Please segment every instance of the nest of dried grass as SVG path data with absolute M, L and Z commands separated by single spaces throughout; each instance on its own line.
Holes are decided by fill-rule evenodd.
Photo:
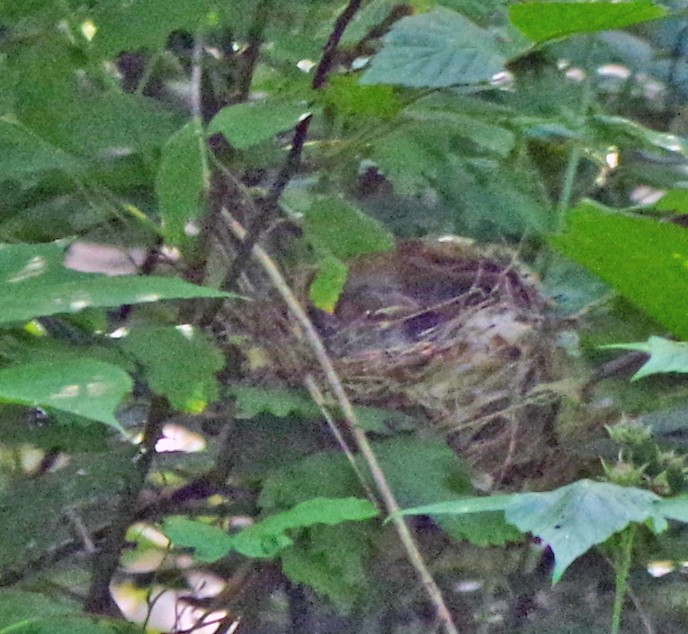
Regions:
M 430 427 L 444 434 L 451 446 L 481 472 L 488 474 L 497 484 L 506 485 L 545 478 L 549 466 L 562 467 L 556 461 L 555 421 L 558 406 L 554 399 L 539 394 L 537 387 L 557 380 L 555 359 L 561 356 L 548 323 L 546 303 L 537 289 L 532 275 L 517 264 L 513 252 L 500 248 L 482 249 L 463 239 L 441 242 L 416 241 L 400 245 L 395 251 L 361 258 L 351 266 L 349 278 L 333 315 L 309 306 L 310 313 L 334 361 L 336 368 L 354 403 L 400 409 L 426 419 Z M 308 373 L 319 374 L 311 353 L 300 340 L 291 321 L 276 302 L 254 302 L 250 311 L 245 306 L 231 321 L 260 348 L 261 361 L 253 366 L 267 368 L 271 376 L 293 383 Z M 304 299 L 307 284 L 299 284 Z

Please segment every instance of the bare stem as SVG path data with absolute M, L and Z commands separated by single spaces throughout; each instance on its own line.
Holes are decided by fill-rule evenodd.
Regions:
M 447 634 L 458 634 L 458 630 L 438 586 L 423 559 L 422 555 L 406 522 L 400 513 L 401 509 L 372 448 L 358 421 L 356 414 L 330 358 L 314 326 L 268 253 L 258 245 L 253 245 L 251 253 L 269 277 L 274 286 L 303 331 L 304 336 L 324 373 L 328 384 L 340 408 L 358 448 L 370 471 L 378 492 L 403 545 L 409 561 L 416 571 L 436 611 L 437 616 Z M 239 240 L 244 240 L 247 231 L 231 216 L 228 210 L 223 209 L 221 213 L 231 231 Z

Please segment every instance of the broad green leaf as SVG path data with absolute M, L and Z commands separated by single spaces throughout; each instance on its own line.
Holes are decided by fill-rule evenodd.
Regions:
M 146 48 L 156 51 L 163 48 L 171 32 L 177 30 L 185 30 L 195 34 L 207 20 L 207 14 L 216 3 L 212 0 L 195 0 L 191 2 L 184 0 L 134 0 L 126 3 L 116 2 L 101 3 L 102 10 L 94 16 L 94 22 L 98 30 L 92 42 L 98 54 L 104 57 L 114 56 L 122 51 Z
M 0 632 L 5 632 L 9 626 L 14 626 L 13 631 L 22 632 L 19 628 L 21 623 L 31 624 L 34 620 L 49 617 L 54 619 L 79 612 L 81 608 L 78 602 L 65 599 L 56 599 L 40 593 L 9 588 L 5 588 L 0 591 Z
M 188 325 L 179 326 L 150 326 L 133 329 L 121 342 L 122 348 L 139 361 L 144 369 L 148 384 L 153 391 L 166 397 L 175 409 L 189 413 L 199 413 L 204 411 L 208 404 L 217 400 L 219 396 L 219 383 L 215 375 L 221 370 L 225 362 L 223 355 L 201 331 Z
M 638 0 L 627 2 L 602 1 L 570 2 L 532 2 L 510 5 L 509 14 L 512 23 L 531 39 L 537 42 L 583 33 L 621 29 L 631 25 L 661 18 L 667 13 L 667 9 L 654 3 L 650 0 Z
M 394 245 L 394 237 L 375 220 L 341 198 L 322 196 L 312 202 L 304 215 L 304 229 L 306 237 L 317 253 L 326 256 L 333 256 L 342 260 L 367 254 L 390 250 Z
M 361 86 L 356 76 L 335 75 L 329 79 L 323 98 L 328 105 L 334 108 L 337 113 L 347 116 L 367 116 L 385 118 L 390 118 L 398 114 L 402 106 L 401 102 L 390 85 L 373 85 Z
M 200 562 L 207 562 L 216 561 L 227 555 L 232 550 L 233 538 L 227 532 L 219 527 L 197 521 L 181 516 L 173 516 L 165 519 L 163 526 L 163 531 L 176 546 L 194 548 L 195 558 Z
M 305 417 L 320 417 L 320 411 L 307 394 L 294 390 L 236 385 L 228 387 L 228 393 L 235 397 L 236 417 L 250 419 L 264 413 L 271 414 L 278 417 L 286 417 L 293 414 Z
M 563 234 L 551 238 L 552 245 L 564 255 L 579 263 L 614 287 L 618 292 L 681 338 L 688 339 L 688 321 L 684 307 L 685 299 L 688 294 L 688 242 L 685 228 L 669 223 L 661 223 L 653 219 L 634 217 L 612 212 L 590 202 L 583 202 L 567 215 L 568 227 Z
M 483 110 L 466 111 L 466 105 L 476 106 L 468 99 L 461 99 L 456 96 L 436 93 L 425 98 L 411 105 L 404 110 L 405 117 L 413 121 L 425 122 L 441 129 L 450 130 L 468 141 L 473 146 L 502 157 L 507 157 L 514 147 L 516 141 L 515 134 L 495 120 L 496 115 L 503 119 L 505 113 L 498 113 L 486 103 Z
M 348 271 L 347 265 L 338 258 L 331 256 L 327 256 L 319 260 L 318 265 L 318 271 L 315 278 L 311 284 L 309 290 L 309 296 L 313 305 L 329 313 L 334 312 L 336 306 L 347 279 Z
M 264 386 L 258 387 L 237 385 L 228 387 L 227 393 L 235 398 L 235 416 L 239 419 L 252 419 L 266 413 L 283 419 L 290 416 L 309 419 L 322 419 L 322 412 L 307 394 L 294 389 L 287 390 Z M 371 407 L 354 407 L 360 425 L 365 431 L 386 435 L 417 428 L 417 423 L 413 418 L 401 412 Z M 337 409 L 333 407 L 331 413 L 338 419 Z
M 193 285 L 176 278 L 167 278 L 151 276 L 130 276 L 110 277 L 100 274 L 81 273 L 63 267 L 64 246 L 57 243 L 35 244 L 0 245 L 0 302 L 2 309 L 0 324 L 8 324 L 54 314 L 78 312 L 88 307 L 104 307 L 151 302 L 167 299 L 187 299 L 201 297 L 228 297 L 233 296 L 210 288 Z
M 495 34 L 479 27 L 460 14 L 439 6 L 428 13 L 400 19 L 383 39 L 383 49 L 373 57 L 370 67 L 365 71 L 361 79 L 361 84 L 395 84 L 415 88 L 442 88 L 455 85 L 486 82 L 494 75 L 502 70 L 506 60 L 501 51 Z
M 241 103 L 223 108 L 213 119 L 208 126 L 208 134 L 222 133 L 231 144 L 237 149 L 245 149 L 268 140 L 278 133 L 291 129 L 297 124 L 299 118 L 311 111 L 306 103 L 299 101 L 266 100 L 261 101 Z
M 156 179 L 156 192 L 166 241 L 178 247 L 189 240 L 188 225 L 200 217 L 204 209 L 203 196 L 207 186 L 205 143 L 200 122 L 192 120 L 170 138 L 163 148 L 161 161 Z
M 551 492 L 523 494 L 515 497 L 512 505 L 504 511 L 506 519 L 522 531 L 531 533 L 550 546 L 554 554 L 553 583 L 557 582 L 571 563 L 594 546 L 603 543 L 613 535 L 627 527 L 630 523 L 655 522 L 655 528 L 660 530 L 667 524 L 659 515 L 655 504 L 662 498 L 649 491 L 584 479 Z
M 362 521 L 378 516 L 378 509 L 369 500 L 354 497 L 333 499 L 319 497 L 304 501 L 288 511 L 269 516 L 252 526 L 242 531 L 235 536 L 234 548 L 243 555 L 251 557 L 274 557 L 284 548 L 292 544 L 292 540 L 284 533 L 288 530 L 306 528 L 318 524 L 337 525 L 347 521 Z
M 678 188 L 667 191 L 663 197 L 655 204 L 653 208 L 659 211 L 666 211 L 685 214 L 688 213 L 688 190 Z
M 683 495 L 670 498 L 665 498 L 659 501 L 656 506 L 659 513 L 666 518 L 679 521 L 684 523 L 688 523 L 688 495 Z
M 670 373 L 688 373 L 688 343 L 672 341 L 662 337 L 652 336 L 645 342 L 606 345 L 601 347 L 608 349 L 624 349 L 645 352 L 651 356 L 633 376 L 631 380 L 636 380 L 653 374 Z
M 430 515 L 443 514 L 458 515 L 488 511 L 504 511 L 506 521 L 518 528 L 522 533 L 531 533 L 550 546 L 555 556 L 553 583 L 557 582 L 571 563 L 594 546 L 603 543 L 614 534 L 624 529 L 631 523 L 650 522 L 654 531 L 663 531 L 667 524 L 657 503 L 662 499 L 650 491 L 584 479 L 550 492 L 501 495 L 479 498 L 467 498 L 402 511 L 406 515 L 426 514 Z
M 368 523 L 349 523 L 335 526 L 314 526 L 304 531 L 304 536 L 291 547 L 282 551 L 280 558 L 283 572 L 292 582 L 304 585 L 325 596 L 343 611 L 349 611 L 357 600 L 364 600 L 368 606 L 378 580 L 369 578 L 374 554 L 374 543 L 379 537 L 379 527 Z
M 245 556 L 257 558 L 274 558 L 284 549 L 293 544 L 293 540 L 287 535 L 285 531 L 309 527 L 318 524 L 335 525 L 348 521 L 360 521 L 373 518 L 378 514 L 377 508 L 368 500 L 353 497 L 340 499 L 314 498 L 303 502 L 288 511 L 269 516 L 253 525 L 231 536 L 219 528 L 181 517 L 171 517 L 164 522 L 164 531 L 176 546 L 193 547 L 199 561 L 214 561 L 223 557 L 233 550 Z
M 161 104 L 146 97 L 136 94 L 125 94 L 115 90 L 80 94 L 81 98 L 64 110 L 55 122 L 54 133 L 60 135 L 60 145 L 79 156 L 94 156 L 100 159 L 118 156 L 129 153 L 143 152 L 148 153 L 159 149 L 179 126 L 179 116 L 165 109 Z
M 124 396 L 131 391 L 133 383 L 129 375 L 117 366 L 85 358 L 80 360 L 26 364 L 0 370 L 0 400 L 35 407 L 60 410 L 107 424 L 120 429 L 115 413 Z
M 71 173 L 81 170 L 83 166 L 77 158 L 46 142 L 30 130 L 21 124 L 0 120 L 0 180 L 6 180 L 17 179 L 26 182 L 50 171 L 60 171 Z

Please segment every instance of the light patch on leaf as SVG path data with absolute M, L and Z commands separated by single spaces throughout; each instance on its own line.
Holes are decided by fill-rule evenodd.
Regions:
M 688 343 L 672 341 L 662 337 L 652 336 L 645 342 L 606 345 L 601 347 L 607 349 L 624 349 L 644 352 L 650 355 L 649 360 L 631 377 L 633 381 L 655 374 L 672 373 L 688 373 Z

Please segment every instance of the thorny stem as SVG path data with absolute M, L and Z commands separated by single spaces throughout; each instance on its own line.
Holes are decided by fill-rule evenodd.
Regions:
M 628 592 L 628 580 L 632 563 L 632 555 L 636 529 L 636 525 L 630 525 L 620 534 L 619 543 L 615 548 L 615 552 L 612 556 L 612 562 L 615 573 L 615 591 L 613 613 L 610 634 L 618 634 L 620 631 L 620 624 L 624 601 Z
M 340 408 L 358 448 L 370 471 L 378 492 L 401 540 L 409 561 L 416 571 L 436 611 L 437 616 L 446 634 L 458 634 L 458 630 L 438 586 L 427 567 L 420 551 L 408 526 L 400 513 L 401 509 L 372 448 L 358 421 L 356 414 L 330 358 L 313 324 L 296 298 L 268 253 L 258 245 L 253 245 L 251 253 L 263 269 L 303 331 L 303 335 L 308 343 L 324 373 L 328 384 Z M 243 240 L 247 231 L 236 221 L 226 209 L 222 209 L 222 215 L 234 235 Z
M 84 606 L 85 611 L 96 614 L 117 615 L 119 611 L 110 594 L 110 584 L 119 564 L 121 553 L 125 543 L 126 531 L 136 518 L 136 502 L 145 483 L 155 454 L 155 446 L 162 433 L 163 424 L 170 414 L 170 405 L 164 397 L 156 396 L 153 400 L 144 431 L 144 436 L 141 446 L 141 452 L 136 458 L 134 475 L 121 495 L 115 520 L 108 530 L 102 549 L 96 554 L 92 580 Z

